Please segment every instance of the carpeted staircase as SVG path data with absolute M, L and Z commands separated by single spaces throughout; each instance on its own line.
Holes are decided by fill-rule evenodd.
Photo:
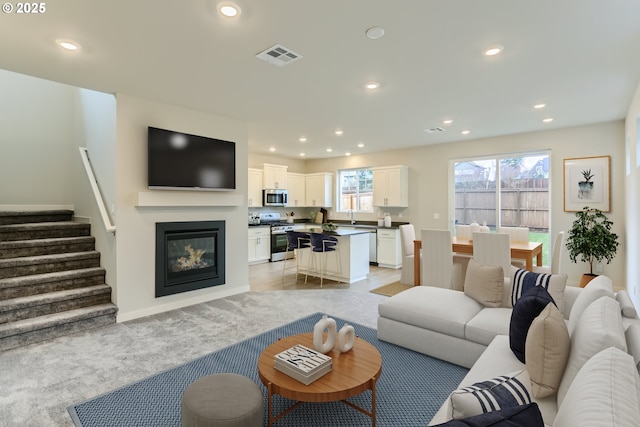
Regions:
M 14 212 L 0 211 L 0 352 L 9 349 L 112 323 L 116 320 L 117 307 L 111 303 L 111 287 L 105 284 L 105 270 L 100 267 L 100 253 L 95 251 L 94 239 L 90 234 L 90 225 L 72 221 L 74 212 L 66 210 L 56 211 Z

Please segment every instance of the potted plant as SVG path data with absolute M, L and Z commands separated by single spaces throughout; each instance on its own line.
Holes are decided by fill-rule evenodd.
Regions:
M 593 263 L 606 260 L 609 264 L 616 254 L 619 243 L 617 234 L 613 233 L 611 229 L 613 223 L 599 209 L 591 208 L 587 206 L 581 211 L 576 212 L 576 218 L 569 231 L 566 246 L 569 253 L 570 260 L 577 263 L 577 259 L 580 255 L 580 261 L 589 263 L 590 267 L 590 273 L 584 274 L 580 282 L 580 286 L 584 287 L 590 280 L 597 276 L 593 272 Z

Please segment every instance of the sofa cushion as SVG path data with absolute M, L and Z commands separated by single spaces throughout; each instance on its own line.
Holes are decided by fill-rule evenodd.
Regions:
M 524 363 L 526 362 L 525 355 L 525 342 L 530 325 L 533 321 L 549 303 L 553 303 L 553 299 L 544 287 L 540 286 L 535 286 L 518 299 L 513 309 L 509 329 L 510 348 L 519 360 Z
M 589 359 L 604 349 L 611 347 L 616 347 L 626 352 L 627 348 L 619 305 L 615 299 L 608 296 L 603 296 L 587 307 L 581 315 L 571 336 L 571 348 L 568 361 L 557 393 L 558 406 L 561 406 L 569 388 L 578 372 Z
M 558 309 L 562 312 L 564 308 L 564 293 L 567 279 L 567 275 L 557 275 L 536 273 L 521 269 L 517 269 L 512 273 L 511 303 L 514 307 L 519 298 L 529 290 L 536 286 L 541 286 L 545 288 L 552 297 Z
M 533 396 L 537 398 L 545 397 L 556 393 L 564 372 L 570 350 L 570 339 L 566 323 L 562 314 L 554 304 L 549 303 L 533 321 L 527 335 L 525 345 L 525 354 L 526 366 L 530 376 Z
M 521 427 L 544 427 L 544 423 L 539 409 L 536 403 L 533 402 L 529 404 L 511 407 L 474 416 L 461 419 L 453 419 L 445 423 L 439 424 L 435 427 Z
M 499 307 L 497 308 L 488 308 L 482 310 L 467 323 L 465 330 L 465 338 L 470 341 L 478 343 L 487 346 L 489 345 L 496 335 L 509 335 L 509 326 L 512 310 L 508 308 Z
M 634 319 L 638 317 L 637 312 L 629 295 L 626 290 L 619 290 L 615 295 L 616 300 L 620 303 L 622 315 L 625 317 Z
M 530 378 L 526 368 L 506 375 L 503 375 L 483 381 L 475 383 L 469 386 L 453 391 L 450 397 L 450 418 L 459 419 L 507 408 L 531 403 Z
M 416 286 L 387 299 L 378 305 L 378 312 L 380 316 L 400 322 L 459 338 L 465 339 L 465 325 L 483 309 L 482 305 L 460 291 L 428 286 Z
M 464 293 L 475 300 L 487 307 L 499 307 L 502 302 L 502 298 L 504 282 L 504 276 L 502 267 L 498 266 L 488 266 L 480 263 L 473 259 L 469 259 L 464 285 Z
M 603 296 L 614 297 L 613 292 L 612 285 L 609 279 L 604 276 L 598 276 L 586 285 L 580 293 L 573 304 L 569 317 L 568 329 L 571 336 L 575 327 L 575 326 L 584 310 L 593 302 Z
M 638 372 L 640 372 L 640 323 L 634 323 L 629 326 L 625 332 L 625 334 L 628 352 L 634 359 Z
M 640 378 L 630 355 L 614 347 L 610 347 L 601 351 L 588 360 L 576 375 L 568 391 L 553 423 L 553 427 L 578 426 L 596 426 L 629 427 L 637 426 L 640 419 Z

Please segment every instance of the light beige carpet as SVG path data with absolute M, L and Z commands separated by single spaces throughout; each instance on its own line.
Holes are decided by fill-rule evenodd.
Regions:
M 404 291 L 413 287 L 412 285 L 408 285 L 402 284 L 398 281 L 380 287 L 372 290 L 370 292 L 387 296 L 392 296 Z

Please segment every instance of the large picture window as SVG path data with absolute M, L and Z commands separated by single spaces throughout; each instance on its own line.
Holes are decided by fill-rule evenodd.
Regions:
M 360 168 L 356 169 L 348 169 L 340 170 L 338 180 L 339 184 L 338 211 L 343 212 L 353 211 L 354 212 L 373 212 L 373 176 L 371 168 Z
M 550 221 L 549 202 L 550 198 L 549 159 L 548 153 L 527 153 L 518 155 L 500 156 L 488 158 L 460 159 L 452 161 L 453 190 L 452 223 L 454 233 L 456 224 L 469 224 L 476 222 L 481 225 L 485 223 L 493 233 L 503 227 L 528 227 L 530 241 L 539 241 L 543 243 L 543 263 L 548 266 L 550 245 L 549 234 Z

